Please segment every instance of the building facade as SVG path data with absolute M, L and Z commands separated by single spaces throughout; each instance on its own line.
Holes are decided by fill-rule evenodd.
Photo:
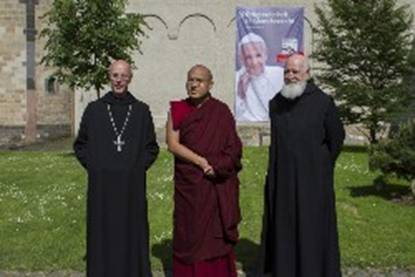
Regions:
M 305 10 L 304 38 L 306 55 L 312 53 L 314 45 L 312 27 L 317 22 L 313 6 L 317 4 L 323 4 L 323 0 L 306 1 L 300 0 L 164 0 L 130 0 L 127 12 L 143 14 L 151 29 L 146 30 L 147 38 L 143 39 L 142 50 L 143 54 L 135 53 L 133 58 L 138 68 L 134 70 L 134 77 L 129 90 L 138 98 L 149 104 L 157 127 L 159 140 L 164 141 L 163 129 L 169 108 L 169 100 L 185 98 L 185 83 L 187 70 L 194 64 L 204 64 L 212 69 L 215 83 L 212 94 L 226 102 L 232 109 L 234 101 L 235 39 L 236 34 L 235 13 L 236 6 L 303 6 Z M 23 142 L 30 135 L 40 139 L 56 137 L 76 132 L 83 110 L 89 101 L 96 99 L 95 92 L 72 91 L 56 83 L 51 74 L 51 70 L 39 65 L 43 54 L 43 43 L 38 36 L 44 22 L 41 17 L 48 9 L 53 0 L 1 0 L 0 5 L 0 138 L 0 145 Z M 239 126 L 243 140 L 248 144 L 266 144 L 268 137 L 268 123 L 246 124 Z M 408 0 L 399 2 L 410 4 L 415 13 L 415 5 Z M 349 130 L 349 138 L 353 139 L 353 130 Z

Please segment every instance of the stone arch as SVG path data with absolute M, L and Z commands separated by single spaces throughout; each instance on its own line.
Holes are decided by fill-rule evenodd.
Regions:
M 157 20 L 155 21 L 158 21 L 164 26 L 167 31 L 168 27 L 168 26 L 165 20 L 159 16 L 155 14 L 144 14 L 143 17 L 144 21 L 145 20 L 148 18 L 153 19 L 153 18 Z
M 136 51 L 133 54 L 133 59 L 137 68 L 134 71 L 135 78 L 132 79 L 129 88 L 135 95 L 137 97 L 145 102 L 161 107 L 167 106 L 163 101 L 161 104 L 161 98 L 152 99 L 152 94 L 163 95 L 161 89 L 154 85 L 160 83 L 160 87 L 166 87 L 169 83 L 161 83 L 160 78 L 168 74 L 165 64 L 169 64 L 170 57 L 169 56 L 171 46 L 168 34 L 170 27 L 167 18 L 155 13 L 143 14 L 143 17 L 150 28 L 145 28 L 145 37 L 142 38 L 142 43 L 140 46 L 140 52 Z
M 179 29 L 183 23 L 187 20 L 191 18 L 195 18 L 200 17 L 205 19 L 212 25 L 214 33 L 215 31 L 216 33 L 216 25 L 212 19 L 206 15 L 205 15 L 201 13 L 193 13 L 195 14 L 190 14 L 186 16 L 181 20 L 179 24 Z
M 185 49 L 191 51 L 195 51 L 197 50 L 204 51 L 210 47 L 216 47 L 216 42 L 219 34 L 215 23 L 211 18 L 204 14 L 200 13 L 193 13 L 185 16 L 179 23 L 174 33 L 169 33 L 169 35 L 176 35 L 173 38 L 169 37 L 171 39 L 176 39 L 182 45 L 182 49 Z M 189 43 L 190 40 L 193 43 Z
M 193 14 L 188 14 L 181 19 L 177 27 L 177 44 L 180 45 L 180 52 L 176 55 L 185 55 L 181 58 L 185 59 L 187 55 L 189 59 L 194 61 L 191 63 L 207 63 L 208 66 L 213 66 L 216 55 L 212 53 L 211 57 L 207 58 L 207 53 L 210 53 L 208 49 L 216 49 L 218 40 L 218 36 L 217 27 L 213 19 L 202 13 L 191 13 Z
M 186 21 L 193 18 L 202 18 L 209 22 L 212 27 L 214 32 L 216 32 L 217 28 L 215 23 L 211 18 L 204 14 L 200 13 L 193 13 L 195 14 L 190 14 L 184 17 L 180 22 L 178 26 L 179 31 L 181 27 L 184 23 Z
M 233 25 L 236 19 L 235 15 L 228 23 L 226 26 L 228 28 L 232 25 Z

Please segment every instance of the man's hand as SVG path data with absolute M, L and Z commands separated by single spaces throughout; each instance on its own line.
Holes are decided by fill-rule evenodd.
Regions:
M 215 173 L 213 168 L 208 162 L 205 158 L 201 157 L 200 158 L 198 162 L 198 165 L 203 171 L 206 176 L 213 177 L 215 176 Z
M 209 177 L 215 177 L 216 175 L 214 170 L 213 167 L 209 166 L 209 169 L 208 167 L 205 171 L 204 169 L 204 174 Z

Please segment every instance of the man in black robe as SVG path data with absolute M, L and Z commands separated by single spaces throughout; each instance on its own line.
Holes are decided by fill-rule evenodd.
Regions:
M 261 252 L 260 276 L 287 277 L 332 277 L 341 276 L 333 181 L 333 173 L 336 159 L 340 152 L 345 135 L 343 125 L 340 120 L 333 100 L 310 81 L 308 62 L 304 56 L 296 54 L 288 58 L 284 75 L 285 86 L 270 102 L 271 140 L 268 171 L 265 188 L 263 226 Z
M 118 60 L 110 65 L 109 74 L 112 90 L 104 96 L 88 105 L 83 115 L 77 139 L 74 144 L 75 153 L 82 166 L 86 168 L 88 175 L 87 218 L 87 277 L 144 277 L 151 276 L 151 271 L 149 259 L 149 247 L 146 190 L 146 171 L 157 157 L 159 149 L 155 136 L 154 127 L 149 107 L 144 103 L 136 99 L 127 89 L 132 77 L 130 65 L 126 61 Z

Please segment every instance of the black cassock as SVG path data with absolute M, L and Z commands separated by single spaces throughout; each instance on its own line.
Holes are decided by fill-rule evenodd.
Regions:
M 149 259 L 149 250 L 146 187 L 146 171 L 157 157 L 159 150 L 155 136 L 154 127 L 149 107 L 136 99 L 129 93 L 121 98 L 115 97 L 110 91 L 102 98 L 89 104 L 83 115 L 77 139 L 74 144 L 75 154 L 82 165 L 86 168 L 88 175 L 87 210 L 87 277 L 124 277 L 151 276 L 151 271 Z M 108 106 L 109 104 L 118 132 L 122 129 L 130 104 L 131 110 L 122 138 L 124 143 L 121 147 L 122 151 L 118 151 L 115 143 L 117 139 L 110 120 Z
M 340 120 L 333 100 L 312 83 L 308 83 L 303 95 L 293 100 L 286 99 L 279 93 L 270 101 L 271 141 L 268 170 L 264 194 L 264 212 L 259 275 L 270 274 L 274 277 L 334 277 L 341 276 L 335 206 L 335 198 L 333 184 L 333 172 L 336 159 L 340 152 L 345 135 L 343 125 Z

